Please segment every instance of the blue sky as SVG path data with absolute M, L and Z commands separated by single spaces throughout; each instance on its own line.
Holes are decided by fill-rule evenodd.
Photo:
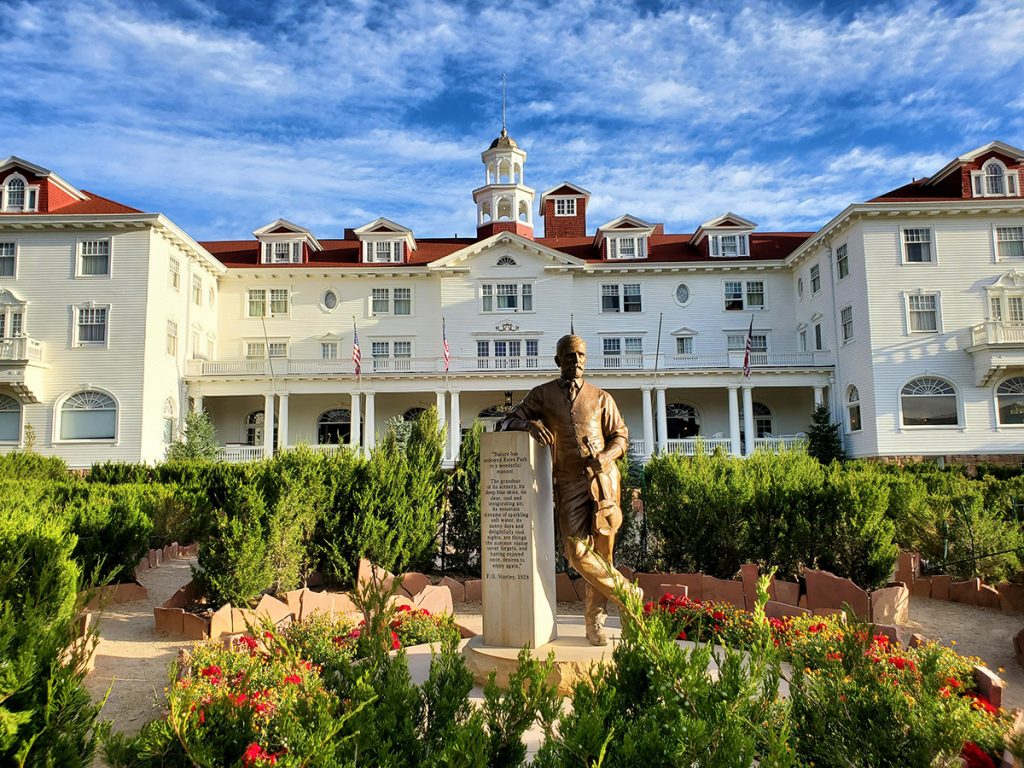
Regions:
M 816 229 L 843 207 L 937 170 L 956 155 L 996 138 L 1024 147 L 1024 2 L 632 3 L 622 0 L 529 3 L 434 0 L 242 3 L 219 1 L 64 0 L 52 3 L 0 0 L 0 89 L 7 103 L 0 115 L 0 156 L 15 154 L 55 170 L 72 183 L 146 210 L 163 212 L 198 239 L 241 238 L 280 215 L 327 238 L 383 215 L 413 228 L 418 236 L 469 235 L 476 218 L 470 191 L 484 182 L 480 154 L 500 129 L 500 77 L 509 73 L 509 132 L 529 152 L 525 180 L 539 192 L 567 178 L 592 191 L 590 228 L 627 212 L 684 233 L 728 209 L 754 220 L 762 230 Z

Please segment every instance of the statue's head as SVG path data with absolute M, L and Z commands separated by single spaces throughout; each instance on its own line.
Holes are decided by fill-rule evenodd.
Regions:
M 560 369 L 562 379 L 571 379 L 582 378 L 584 372 L 586 360 L 586 342 L 580 337 L 572 334 L 563 336 L 557 343 L 555 361 Z

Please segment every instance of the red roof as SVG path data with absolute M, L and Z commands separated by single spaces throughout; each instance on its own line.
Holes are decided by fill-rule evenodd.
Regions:
M 142 213 L 140 209 L 133 208 L 93 193 L 81 190 L 89 198 L 83 201 L 76 201 L 52 211 L 49 215 L 90 215 L 113 214 L 129 214 Z M 7 212 L 0 215 L 44 215 L 30 212 Z
M 928 186 L 928 178 L 919 179 L 892 190 L 867 201 L 869 202 L 925 202 L 943 200 L 963 200 L 963 194 L 960 189 L 959 178 L 957 176 L 955 188 L 948 184 L 942 184 L 935 186 Z
M 649 258 L 632 261 L 616 260 L 614 264 L 693 262 L 726 262 L 730 263 L 784 259 L 813 234 L 812 232 L 794 232 L 790 233 L 753 233 L 750 238 L 751 256 L 735 258 L 709 258 L 702 249 L 691 244 L 692 234 L 655 234 L 650 237 Z M 227 267 L 242 268 L 254 267 L 267 268 L 295 267 L 300 265 L 260 263 L 260 243 L 256 240 L 204 242 L 200 244 Z M 397 266 L 393 264 L 366 264 L 361 261 L 360 240 L 319 240 L 325 250 L 311 252 L 307 266 L 332 267 L 374 267 L 386 270 Z M 437 239 L 417 238 L 417 247 L 403 266 L 425 266 L 477 242 L 476 238 L 449 238 Z M 592 236 L 574 238 L 539 238 L 536 243 L 591 263 L 602 263 L 600 252 L 594 245 Z

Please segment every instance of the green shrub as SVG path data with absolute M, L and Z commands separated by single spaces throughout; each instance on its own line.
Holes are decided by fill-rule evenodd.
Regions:
M 45 457 L 29 451 L 23 452 L 16 451 L 0 455 L 0 476 L 5 480 L 40 480 L 63 481 L 68 479 L 69 473 L 65 462 L 57 457 Z
M 480 441 L 486 427 L 481 421 L 475 421 L 462 440 L 458 459 L 452 476 L 448 498 L 448 513 L 446 519 L 445 542 L 450 551 L 442 553 L 446 570 L 461 574 L 476 575 L 480 573 L 481 514 L 480 461 Z
M 91 483 L 100 483 L 112 485 L 125 484 L 141 484 L 154 482 L 156 475 L 155 469 L 149 465 L 125 462 L 108 461 L 106 462 L 93 464 L 86 478 Z
M 153 506 L 151 501 L 154 494 L 147 486 L 131 485 L 108 486 L 96 484 L 78 484 L 67 487 L 68 495 L 63 505 L 65 514 L 78 539 L 75 555 L 87 578 L 96 575 L 96 580 L 116 583 L 133 581 L 137 563 L 150 546 L 153 529 Z
M 213 423 L 208 413 L 204 411 L 189 411 L 185 417 L 184 433 L 182 438 L 172 443 L 167 450 L 166 457 L 168 461 L 186 461 L 190 460 L 211 461 L 216 460 L 220 449 Z

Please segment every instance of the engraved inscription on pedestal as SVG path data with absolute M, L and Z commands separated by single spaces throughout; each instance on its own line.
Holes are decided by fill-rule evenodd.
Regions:
M 554 539 L 549 449 L 535 442 L 524 432 L 484 433 L 481 445 L 481 496 L 483 640 L 486 645 L 517 647 L 543 645 L 555 638 L 555 608 Z

